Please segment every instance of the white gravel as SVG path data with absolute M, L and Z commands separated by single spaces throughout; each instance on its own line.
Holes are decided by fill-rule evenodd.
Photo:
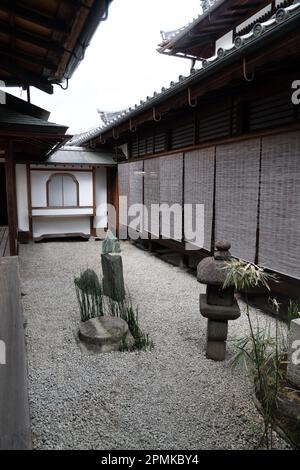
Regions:
M 21 246 L 20 260 L 24 308 L 28 323 L 26 331 L 29 371 L 31 416 L 34 448 L 42 449 L 253 449 L 262 435 L 262 420 L 251 399 L 251 388 L 242 370 L 231 370 L 228 362 L 235 349 L 230 341 L 227 346 L 227 361 L 220 363 L 205 359 L 206 320 L 199 315 L 199 294 L 202 288 L 194 276 L 159 259 L 127 242 L 122 244 L 125 279 L 135 304 L 139 304 L 141 324 L 155 342 L 155 349 L 150 352 L 129 353 L 117 352 L 95 356 L 82 355 L 75 339 L 79 321 L 79 313 L 73 283 L 73 277 L 88 266 L 100 272 L 100 260 L 101 242 L 56 242 Z M 230 340 L 247 332 L 247 320 L 243 316 L 229 325 Z M 275 442 L 278 448 L 287 447 L 279 437 Z

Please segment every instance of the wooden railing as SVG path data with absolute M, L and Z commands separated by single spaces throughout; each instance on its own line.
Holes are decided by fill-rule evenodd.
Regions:
M 9 256 L 10 255 L 9 240 L 9 232 L 8 227 L 2 226 L 0 226 L 0 258 L 3 257 Z
M 24 323 L 22 307 L 18 261 L 18 257 L 7 257 L 5 258 L 0 258 L 0 450 L 18 450 L 31 448 L 31 438 L 28 395 L 27 384 L 27 377 L 26 354 L 24 332 Z

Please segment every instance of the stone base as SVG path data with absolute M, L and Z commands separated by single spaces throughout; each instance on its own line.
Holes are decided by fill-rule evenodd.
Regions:
M 207 321 L 207 336 L 208 340 L 215 341 L 226 341 L 227 337 L 228 329 L 228 322 L 226 321 L 217 321 L 209 319 Z
M 134 341 L 127 324 L 124 320 L 118 317 L 108 316 L 104 316 L 91 319 L 85 322 L 81 322 L 78 335 L 82 348 L 82 352 L 99 353 L 110 352 L 115 351 L 119 351 L 124 341 L 130 346 L 133 345 Z
M 240 309 L 235 298 L 233 305 L 229 306 L 210 305 L 207 302 L 206 294 L 200 294 L 200 311 L 201 315 L 211 320 L 222 321 L 230 320 L 234 320 L 240 317 Z
M 287 379 L 296 387 L 300 390 L 300 318 L 298 319 L 292 320 L 289 335 L 289 347 L 288 360 L 287 375 Z
M 206 357 L 213 360 L 217 361 L 221 361 L 225 360 L 226 354 L 226 345 L 225 341 L 215 341 L 207 340 L 206 353 Z
M 212 359 L 216 361 L 222 361 L 225 359 L 226 351 L 226 342 L 228 330 L 228 321 L 217 321 L 208 319 L 207 324 L 207 339 L 206 354 L 207 358 Z

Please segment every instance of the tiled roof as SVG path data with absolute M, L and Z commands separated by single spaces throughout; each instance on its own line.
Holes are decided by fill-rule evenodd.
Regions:
M 286 8 L 280 8 L 272 19 L 262 23 L 256 23 L 251 32 L 243 36 L 236 37 L 234 43 L 230 48 L 219 48 L 216 55 L 202 61 L 201 67 L 197 69 L 192 69 L 191 74 L 186 76 L 180 75 L 176 81 L 171 81 L 169 87 L 162 87 L 160 92 L 154 92 L 152 96 L 147 96 L 144 100 L 118 115 L 111 120 L 104 126 L 100 126 L 74 137 L 69 143 L 71 145 L 81 145 L 122 123 L 137 115 L 143 111 L 154 106 L 175 93 L 187 87 L 197 81 L 207 76 L 208 72 L 215 70 L 215 66 L 220 65 L 225 65 L 230 58 L 233 58 L 242 51 L 252 45 L 264 40 L 267 35 L 272 34 L 278 30 L 284 25 L 291 22 L 299 22 L 300 18 L 300 1 Z
M 187 24 L 182 27 L 172 31 L 162 31 L 160 32 L 162 37 L 162 43 L 158 46 L 162 47 L 166 44 L 171 40 L 177 38 L 179 35 L 184 34 L 194 26 L 200 19 L 208 14 L 214 8 L 218 6 L 219 6 L 227 0 L 216 0 L 212 2 L 211 3 L 208 9 L 207 9 L 201 13 L 195 18 Z
M 10 108 L 5 105 L 0 105 L 0 127 L 3 128 L 19 127 L 22 126 L 29 127 L 33 127 L 40 131 L 51 132 L 51 131 L 65 133 L 68 128 L 64 126 L 44 120 L 25 114 L 23 114 Z
M 114 119 L 114 118 L 127 112 L 127 109 L 125 109 L 118 111 L 112 111 L 114 112 L 108 111 L 103 111 L 99 109 L 97 109 L 97 111 L 101 119 L 105 126 L 107 124 Z
M 93 151 L 85 148 L 65 146 L 61 148 L 53 154 L 48 158 L 46 163 L 57 164 L 75 164 L 100 165 L 104 166 L 109 165 L 115 165 L 116 163 L 114 159 L 115 155 L 113 152 L 104 150 L 102 151 Z

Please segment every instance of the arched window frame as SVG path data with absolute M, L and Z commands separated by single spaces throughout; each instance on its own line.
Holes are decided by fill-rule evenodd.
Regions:
M 67 208 L 80 207 L 79 198 L 79 183 L 75 176 L 70 173 L 66 173 L 59 172 L 52 174 L 48 179 L 46 185 L 46 189 L 47 207 L 50 208 Z M 51 206 L 49 203 L 50 198 L 49 195 L 49 186 L 51 182 L 52 179 L 57 176 L 66 176 L 71 177 L 76 185 L 76 196 L 77 206 L 65 206 L 64 203 L 64 199 L 63 201 L 63 205 L 61 206 Z M 64 197 L 64 193 L 62 193 L 63 198 Z

